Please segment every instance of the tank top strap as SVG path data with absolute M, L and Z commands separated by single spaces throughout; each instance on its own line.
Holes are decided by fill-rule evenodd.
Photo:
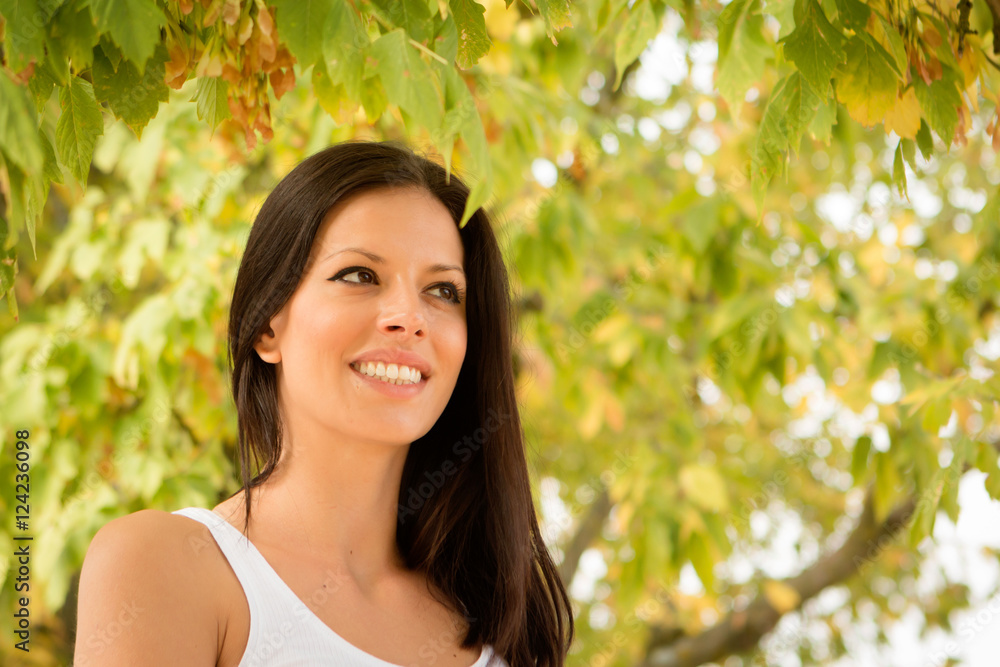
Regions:
M 207 508 L 189 507 L 172 512 L 195 520 L 207 526 L 240 583 L 246 597 L 250 613 L 250 646 L 255 645 L 257 632 L 264 626 L 270 626 L 280 619 L 285 618 L 295 608 L 298 601 L 263 556 L 244 534 L 230 524 L 221 516 Z

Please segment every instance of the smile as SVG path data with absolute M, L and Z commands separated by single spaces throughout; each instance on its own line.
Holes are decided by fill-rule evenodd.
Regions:
M 357 362 L 350 365 L 354 370 L 360 374 L 386 384 L 397 385 L 417 385 L 421 383 L 422 376 L 420 371 L 404 365 L 392 364 L 385 364 L 381 362 Z

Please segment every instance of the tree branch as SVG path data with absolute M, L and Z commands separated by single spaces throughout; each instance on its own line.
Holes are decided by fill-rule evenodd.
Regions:
M 995 54 L 1000 55 L 1000 0 L 984 0 L 990 12 L 993 22 L 993 48 Z M 986 58 L 989 59 L 992 63 L 992 59 Z
M 605 520 L 613 505 L 605 486 L 598 496 L 593 500 L 588 509 L 587 513 L 581 521 L 577 530 L 564 549 L 564 557 L 559 567 L 560 575 L 565 586 L 569 586 L 576 572 L 581 555 L 599 535 Z
M 875 561 L 888 541 L 895 537 L 906 525 L 915 508 L 913 497 L 898 506 L 879 524 L 875 522 L 873 492 L 869 487 L 858 524 L 841 547 L 822 558 L 798 575 L 781 581 L 799 594 L 798 607 L 827 587 L 841 582 L 852 576 L 859 568 Z M 747 608 L 730 613 L 723 621 L 697 635 L 683 638 L 668 645 L 650 642 L 642 667 L 692 667 L 753 648 L 765 634 L 774 628 L 783 614 L 772 606 L 762 592 Z

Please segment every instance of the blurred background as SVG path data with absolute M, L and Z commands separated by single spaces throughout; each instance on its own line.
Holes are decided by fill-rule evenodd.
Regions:
M 993 665 L 1000 654 L 1000 469 L 1000 377 L 1000 172 L 992 1 L 902 4 L 844 1 L 524 2 L 138 2 L 152 17 L 133 25 L 77 0 L 29 6 L 0 2 L 6 27 L 0 108 L 4 218 L 0 274 L 9 307 L 0 313 L 0 662 L 13 665 L 71 664 L 78 575 L 90 539 L 110 519 L 146 508 L 211 507 L 237 489 L 234 455 L 236 423 L 225 364 L 228 303 L 250 224 L 271 188 L 303 158 L 333 143 L 354 138 L 401 139 L 466 175 L 495 217 L 516 292 L 518 335 L 515 365 L 532 478 L 545 536 L 573 598 L 578 633 L 568 664 L 600 666 L 761 665 Z M 16 536 L 31 535 L 30 653 L 16 650 Z M 17 527 L 16 440 L 30 432 L 30 524 Z M 329 17 L 317 27 L 300 19 L 305 5 Z

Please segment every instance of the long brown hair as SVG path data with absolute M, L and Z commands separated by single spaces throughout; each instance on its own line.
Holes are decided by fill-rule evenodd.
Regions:
M 400 487 L 396 540 L 407 566 L 426 575 L 470 624 L 462 646 L 488 643 L 513 667 L 562 667 L 574 633 L 570 600 L 540 533 L 532 499 L 525 453 L 525 440 L 516 402 L 512 357 L 513 315 L 508 275 L 488 214 L 479 208 L 459 232 L 463 244 L 468 287 L 466 301 L 468 339 L 465 359 L 448 405 L 430 431 L 410 445 Z M 470 189 L 453 173 L 449 179 L 443 167 L 395 142 L 349 142 L 332 146 L 304 160 L 280 181 L 264 202 L 250 232 L 234 288 L 228 334 L 232 388 L 238 415 L 238 458 L 245 499 L 245 527 L 250 526 L 251 490 L 269 477 L 281 456 L 281 433 L 275 368 L 258 357 L 253 345 L 268 328 L 270 320 L 291 297 L 307 267 L 315 235 L 331 206 L 361 192 L 390 188 L 422 188 L 440 200 L 459 224 Z

